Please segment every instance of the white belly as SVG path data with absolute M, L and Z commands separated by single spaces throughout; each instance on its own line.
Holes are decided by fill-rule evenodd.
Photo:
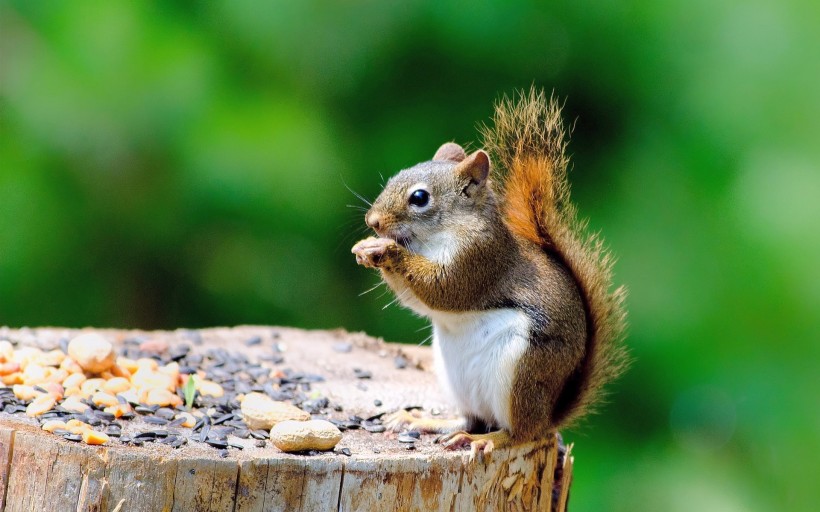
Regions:
M 433 345 L 436 370 L 441 383 L 451 394 L 462 414 L 477 417 L 506 429 L 510 429 L 510 401 L 512 382 L 518 361 L 528 346 L 529 319 L 523 312 L 513 309 L 501 309 L 480 312 L 454 313 L 435 312 L 431 315 L 433 322 Z

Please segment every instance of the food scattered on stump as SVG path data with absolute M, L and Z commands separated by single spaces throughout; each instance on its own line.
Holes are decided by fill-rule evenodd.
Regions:
M 68 356 L 72 358 L 83 370 L 92 373 L 99 373 L 107 371 L 115 364 L 116 358 L 116 354 L 112 344 L 101 335 L 94 333 L 80 334 L 68 343 Z
M 241 409 L 242 417 L 250 429 L 264 429 L 269 430 L 280 422 L 290 420 L 304 421 L 310 419 L 310 414 L 303 410 L 288 403 L 280 401 L 275 401 L 266 395 L 256 392 L 245 395 L 241 402 Z
M 311 420 L 307 421 L 285 420 L 274 425 L 270 432 L 270 440 L 276 447 L 285 452 L 297 452 L 313 450 L 332 450 L 342 438 L 342 432 L 331 422 L 324 420 Z
M 22 330 L 16 332 L 0 326 L 0 410 L 7 417 L 29 418 L 44 431 L 69 441 L 95 445 L 122 445 L 136 447 L 159 443 L 176 449 L 190 444 L 212 448 L 221 457 L 229 456 L 232 450 L 263 449 L 275 445 L 280 451 L 308 455 L 324 452 L 351 457 L 351 445 L 343 442 L 345 431 L 361 431 L 363 435 L 383 437 L 400 449 L 413 449 L 420 438 L 388 433 L 380 418 L 390 410 L 383 407 L 383 396 L 360 402 L 368 405 L 357 409 L 358 415 L 348 413 L 333 398 L 333 388 L 327 396 L 313 386 L 326 380 L 323 375 L 299 371 L 287 366 L 286 339 L 275 329 L 267 336 L 254 334 L 240 339 L 233 350 L 203 342 L 200 331 L 152 334 L 117 331 Z M 362 367 L 353 343 L 336 341 L 330 351 L 346 363 L 332 374 L 349 376 L 351 387 L 366 392 L 360 381 L 375 379 L 373 370 Z M 45 333 L 53 339 L 38 339 L 37 332 Z M 383 347 L 378 357 L 388 357 Z

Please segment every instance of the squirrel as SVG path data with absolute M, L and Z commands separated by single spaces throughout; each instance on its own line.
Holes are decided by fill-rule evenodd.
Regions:
M 540 439 L 578 419 L 600 399 L 602 386 L 620 374 L 629 362 L 623 343 L 625 329 L 624 286 L 611 290 L 613 257 L 598 236 L 586 234 L 586 222 L 578 220 L 567 177 L 566 136 L 558 102 L 535 89 L 496 102 L 492 127 L 481 126 L 485 148 L 469 153 L 453 142 L 442 144 L 431 160 L 403 170 L 390 179 L 365 216 L 366 223 L 378 236 L 359 241 L 352 250 L 359 265 L 377 269 L 403 305 L 432 321 L 434 365 L 441 383 L 450 393 L 462 417 L 454 420 L 415 417 L 403 409 L 386 419 L 386 425 L 396 431 L 404 428 L 443 435 L 438 440 L 446 449 L 471 448 L 471 457 L 488 455 L 494 448 Z

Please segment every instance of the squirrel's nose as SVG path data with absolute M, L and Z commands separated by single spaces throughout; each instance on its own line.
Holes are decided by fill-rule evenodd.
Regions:
M 366 214 L 366 223 L 368 226 L 378 232 L 382 224 L 382 217 L 378 213 L 373 212 Z

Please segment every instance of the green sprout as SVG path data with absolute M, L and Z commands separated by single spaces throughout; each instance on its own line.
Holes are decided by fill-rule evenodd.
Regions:
M 189 411 L 192 407 L 196 392 L 196 384 L 194 379 L 193 374 L 191 374 L 183 388 L 184 397 L 185 397 L 186 407 Z

